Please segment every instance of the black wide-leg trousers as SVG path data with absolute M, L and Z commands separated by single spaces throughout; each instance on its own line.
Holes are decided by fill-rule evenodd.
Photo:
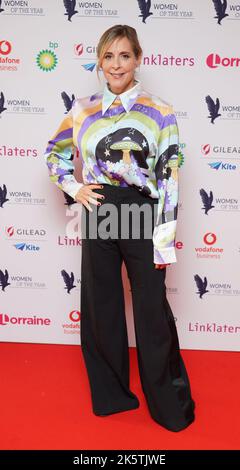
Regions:
M 92 204 L 92 214 L 83 206 L 84 223 L 86 230 L 85 237 L 82 241 L 81 288 L 81 346 L 90 385 L 93 412 L 97 415 L 106 415 L 138 408 L 139 400 L 129 387 L 129 355 L 124 296 L 121 271 L 123 261 L 126 266 L 131 288 L 138 363 L 141 383 L 151 417 L 162 426 L 172 431 L 180 431 L 194 421 L 194 408 L 188 376 L 180 353 L 178 337 L 173 314 L 167 299 L 165 281 L 166 269 L 156 270 L 153 261 L 153 245 L 152 238 L 143 238 L 143 217 L 140 222 L 141 228 L 139 239 L 130 238 L 126 239 L 114 236 L 104 240 L 101 236 L 92 239 L 87 232 L 91 220 L 100 208 Z M 117 208 L 119 227 L 121 227 L 121 205 L 135 203 L 140 207 L 144 204 L 149 204 L 153 213 L 157 200 L 144 195 L 132 187 L 121 188 L 104 184 L 103 189 L 94 190 L 106 197 L 101 204 L 113 204 Z M 103 216 L 97 216 L 97 224 L 103 220 Z

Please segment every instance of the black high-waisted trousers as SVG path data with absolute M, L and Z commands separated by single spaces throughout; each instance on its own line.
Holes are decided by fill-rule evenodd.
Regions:
M 180 431 L 194 421 L 194 403 L 192 399 L 188 376 L 180 353 L 178 337 L 172 312 L 166 296 L 166 288 L 165 283 L 166 269 L 155 269 L 153 261 L 153 245 L 152 238 L 143 238 L 143 219 L 141 219 L 140 239 L 124 239 L 113 234 L 109 239 L 102 239 L 102 235 L 91 239 L 88 230 L 91 218 L 97 213 L 97 224 L 105 218 L 99 215 L 99 208 L 91 203 L 92 213 L 83 206 L 86 234 L 82 241 L 81 288 L 81 346 L 90 385 L 93 413 L 97 415 L 106 415 L 138 408 L 140 403 L 137 397 L 129 388 L 129 356 L 123 285 L 121 271 L 123 260 L 126 266 L 131 288 L 136 342 L 139 371 L 142 387 L 151 417 L 159 424 L 171 431 Z M 105 200 L 97 199 L 103 204 L 113 204 L 117 208 L 119 227 L 121 226 L 121 205 L 136 203 L 140 207 L 144 204 L 149 204 L 153 210 L 158 201 L 142 194 L 133 187 L 122 188 L 104 184 L 102 189 L 94 189 L 105 196 Z M 82 227 L 84 222 L 82 217 Z

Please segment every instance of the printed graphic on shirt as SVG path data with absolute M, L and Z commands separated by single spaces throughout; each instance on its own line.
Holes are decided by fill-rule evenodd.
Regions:
M 98 168 L 94 167 L 94 172 L 98 177 L 98 171 L 107 175 L 111 180 L 113 184 L 123 186 L 136 185 L 142 188 L 146 186 L 146 191 L 149 195 L 150 192 L 146 185 L 149 174 L 149 168 L 146 160 L 149 153 L 149 146 L 147 140 L 141 132 L 133 128 L 123 128 L 109 134 L 99 141 L 96 147 L 96 155 L 95 155 L 98 166 Z

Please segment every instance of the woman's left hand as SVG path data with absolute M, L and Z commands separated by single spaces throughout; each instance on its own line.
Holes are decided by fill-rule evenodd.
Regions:
M 155 264 L 155 269 L 164 269 L 165 267 L 170 265 L 170 263 L 166 264 Z

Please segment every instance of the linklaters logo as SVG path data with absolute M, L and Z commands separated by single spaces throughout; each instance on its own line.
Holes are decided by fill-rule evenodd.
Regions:
M 49 50 L 43 50 L 39 52 L 39 53 L 36 60 L 38 67 L 43 71 L 44 71 L 48 72 L 53 70 L 56 66 L 58 61 L 57 57 L 53 51 Z

